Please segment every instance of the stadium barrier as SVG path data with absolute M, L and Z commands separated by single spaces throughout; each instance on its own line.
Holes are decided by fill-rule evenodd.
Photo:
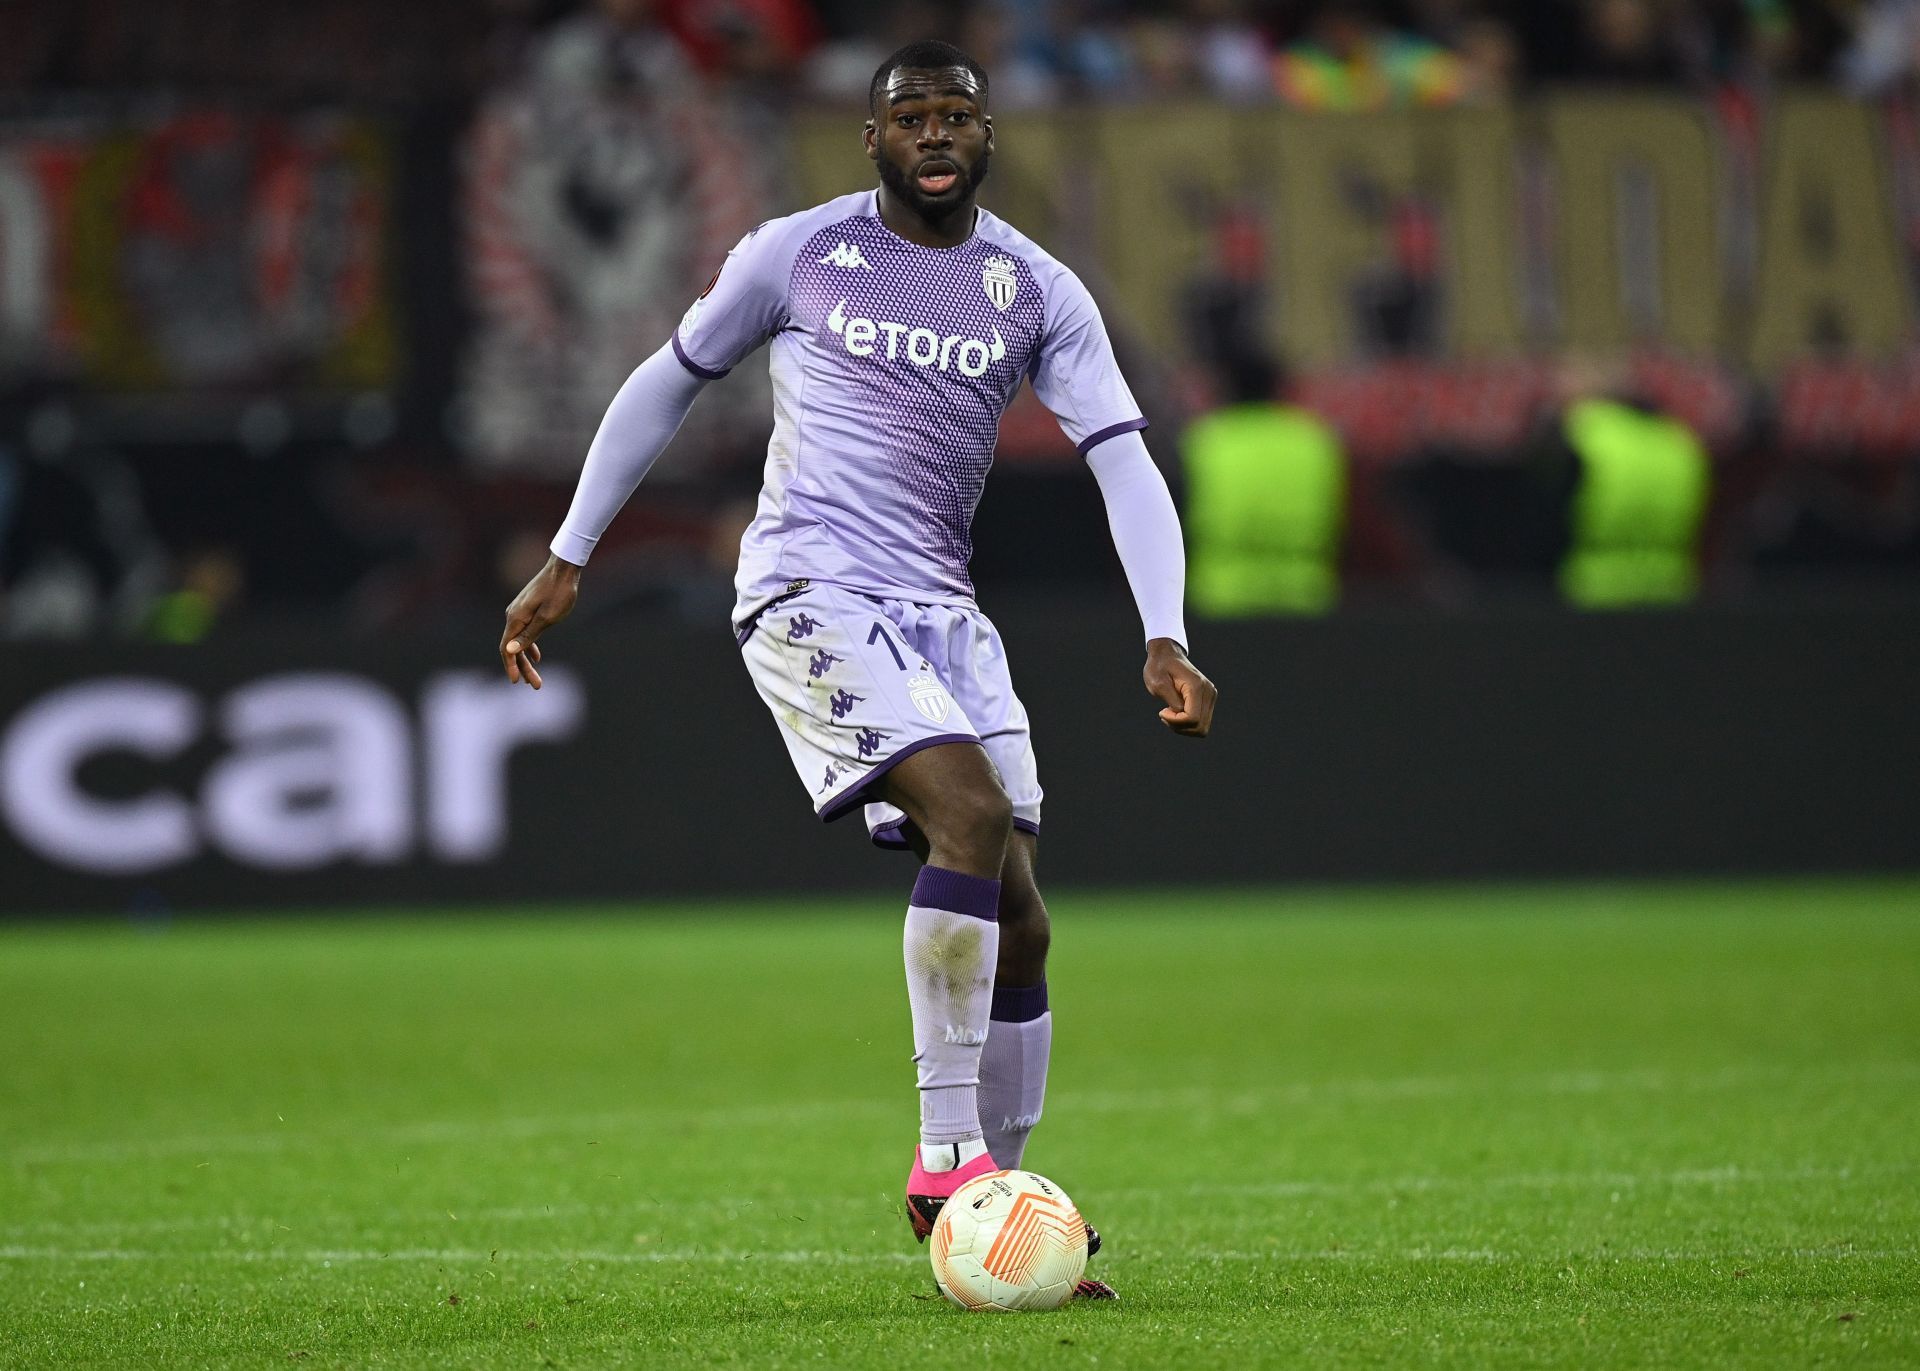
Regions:
M 1580 617 L 1548 609 L 1449 616 L 1356 613 L 1322 621 L 1199 625 L 1199 660 L 1223 686 L 1218 731 L 1202 745 L 1164 735 L 1138 685 L 1137 627 L 1121 601 L 1089 611 L 1081 601 L 996 607 L 1035 730 L 1046 787 L 1044 872 L 1057 885 L 1910 869 L 1920 855 L 1920 735 L 1910 725 L 1920 668 L 1912 605 L 1732 609 Z M 779 897 L 905 887 L 905 858 L 870 852 L 854 820 L 822 832 L 724 632 L 670 621 L 569 626 L 553 639 L 547 688 L 536 695 L 500 682 L 483 625 L 467 638 L 335 646 L 312 636 L 231 634 L 196 649 L 74 647 L 0 683 L 0 911 L 15 914 L 467 902 L 537 906 L 564 899 L 745 892 Z

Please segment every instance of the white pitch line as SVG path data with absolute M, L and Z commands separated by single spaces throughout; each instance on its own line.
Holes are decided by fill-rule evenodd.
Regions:
M 1410 1249 L 1384 1252 L 1352 1249 L 1184 1251 L 1176 1253 L 1153 1249 L 1130 1255 L 1136 1261 L 1174 1261 L 1188 1266 L 1212 1261 L 1240 1263 L 1337 1261 L 1346 1262 L 1452 1262 L 1478 1264 L 1517 1263 L 1700 1262 L 1831 1259 L 1854 1260 L 1914 1259 L 1920 1256 L 1920 1249 L 1801 1248 L 1777 1249 L 1669 1249 L 1647 1248 L 1569 1252 L 1531 1252 L 1485 1249 Z
M 268 1153 L 337 1147 L 361 1150 L 375 1143 L 488 1142 L 600 1131 L 611 1135 L 626 1130 L 787 1126 L 810 1118 L 883 1117 L 899 1111 L 897 1100 L 861 1098 L 736 1107 L 631 1110 L 600 1113 L 427 1121 L 378 1125 L 347 1132 L 312 1131 L 298 1127 L 276 1131 L 129 1139 L 90 1139 L 61 1144 L 33 1144 L 0 1150 L 0 1162 L 29 1165 L 224 1153 Z M 1157 1109 L 1248 1115 L 1278 1106 L 1336 1100 L 1376 1101 L 1504 1094 L 1529 1095 L 1702 1092 L 1766 1082 L 1817 1081 L 1824 1084 L 1920 1081 L 1920 1062 L 1885 1062 L 1838 1070 L 1827 1068 L 1732 1067 L 1706 1073 L 1678 1074 L 1652 1069 L 1562 1072 L 1517 1076 L 1439 1076 L 1286 1083 L 1257 1087 L 1059 1093 L 1052 1103 L 1057 1112 L 1126 1113 Z
M 925 1255 L 914 1252 L 867 1253 L 825 1249 L 760 1251 L 700 1249 L 644 1251 L 590 1250 L 537 1251 L 460 1249 L 276 1249 L 234 1248 L 173 1252 L 111 1248 L 75 1249 L 0 1245 L 0 1260 L 31 1262 L 168 1263 L 215 1261 L 243 1264 L 291 1263 L 322 1266 L 386 1262 L 497 1265 L 522 1262 L 562 1263 L 570 1265 L 794 1265 L 893 1266 L 923 1263 Z M 1532 1252 L 1476 1248 L 1419 1248 L 1384 1251 L 1359 1249 L 1149 1250 L 1127 1254 L 1126 1263 L 1173 1263 L 1185 1266 L 1210 1263 L 1411 1262 L 1483 1264 L 1515 1263 L 1718 1262 L 1778 1260 L 1875 1260 L 1920 1258 L 1920 1248 L 1871 1249 L 1798 1247 L 1737 1249 L 1624 1249 L 1616 1251 Z
M 1258 1088 L 1222 1088 L 1196 1087 L 1161 1091 L 1068 1093 L 1057 1107 L 1099 1112 L 1122 1112 L 1146 1108 L 1198 1108 L 1224 1113 L 1251 1112 L 1274 1105 L 1337 1099 L 1380 1101 L 1492 1094 L 1533 1095 L 1590 1095 L 1620 1092 L 1651 1093 L 1716 1091 L 1769 1082 L 1805 1080 L 1865 1083 L 1920 1081 L 1920 1062 L 1897 1061 L 1863 1064 L 1837 1072 L 1821 1066 L 1787 1070 L 1771 1065 L 1731 1066 L 1707 1072 L 1679 1074 L 1656 1068 L 1551 1072 L 1518 1076 L 1437 1076 L 1282 1083 Z
M 1916 1175 L 1920 1168 L 1904 1166 L 1888 1167 L 1797 1168 L 1792 1170 L 1764 1171 L 1727 1165 L 1649 1173 L 1612 1172 L 1518 1173 L 1477 1176 L 1412 1175 L 1360 1180 L 1301 1179 L 1241 1184 L 1201 1183 L 1175 1188 L 1123 1188 L 1104 1192 L 1103 1198 L 1178 1198 L 1213 1195 L 1276 1198 L 1357 1194 L 1392 1194 L 1501 1189 L 1643 1188 L 1853 1181 L 1876 1183 Z
M 897 1102 L 870 1100 L 827 1100 L 786 1105 L 677 1110 L 643 1110 L 539 1116 L 504 1116 L 496 1120 L 435 1120 L 372 1126 L 351 1133 L 311 1131 L 293 1126 L 288 1131 L 174 1136 L 158 1138 L 80 1141 L 69 1144 L 37 1145 L 0 1152 L 0 1160 L 16 1163 L 77 1162 L 229 1152 L 266 1153 L 331 1146 L 358 1148 L 370 1142 L 413 1143 L 518 1140 L 570 1133 L 655 1128 L 743 1128 L 763 1124 L 781 1125 L 816 1116 L 883 1115 L 898 1111 Z
M 228 1248 L 172 1252 L 114 1248 L 68 1249 L 48 1247 L 0 1246 L 0 1260 L 44 1261 L 173 1262 L 208 1260 L 242 1263 L 289 1262 L 323 1265 L 389 1261 L 498 1264 L 503 1260 L 596 1264 L 645 1265 L 763 1263 L 841 1265 L 878 1265 L 925 1261 L 919 1253 L 861 1253 L 825 1250 L 774 1250 L 763 1252 L 721 1249 L 601 1250 L 533 1251 L 423 1248 L 367 1249 L 308 1249 Z
M 1101 1201 L 1180 1200 L 1202 1196 L 1276 1198 L 1421 1194 L 1506 1189 L 1612 1189 L 1851 1182 L 1876 1185 L 1916 1175 L 1916 1167 L 1812 1168 L 1764 1171 L 1725 1165 L 1645 1173 L 1614 1172 L 1521 1173 L 1452 1176 L 1428 1174 L 1362 1179 L 1301 1179 L 1241 1184 L 1203 1183 L 1172 1187 L 1118 1187 L 1101 1192 Z M 829 1193 L 815 1189 L 796 1195 L 732 1195 L 725 1198 L 630 1199 L 607 1203 L 573 1203 L 463 1208 L 451 1221 L 443 1212 L 387 1208 L 371 1215 L 364 1211 L 329 1214 L 297 1213 L 300 1231 L 308 1233 L 336 1226 L 423 1225 L 452 1221 L 468 1226 L 591 1217 L 606 1219 L 643 1214 L 744 1213 L 755 1219 L 777 1221 L 800 1209 L 827 1203 L 845 1207 L 872 1202 L 878 1192 Z M 295 1231 L 279 1218 L 257 1215 L 205 1215 L 149 1220 L 43 1221 L 0 1225 L 0 1236 L 18 1239 L 36 1236 L 136 1236 L 209 1229 L 226 1232 Z

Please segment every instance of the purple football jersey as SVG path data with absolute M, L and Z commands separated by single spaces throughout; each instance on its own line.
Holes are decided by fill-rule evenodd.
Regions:
M 775 418 L 757 514 L 742 542 L 735 616 L 741 622 L 795 579 L 809 579 L 893 600 L 972 606 L 970 525 L 992 459 L 1000 418 L 1026 377 L 1083 454 L 1101 439 L 1146 425 L 1119 371 L 1097 307 L 1077 277 L 1017 231 L 982 209 L 971 238 L 950 250 L 923 247 L 895 235 L 879 218 L 877 193 L 868 190 L 762 225 L 733 248 L 716 279 L 688 311 L 672 342 L 681 363 L 700 377 L 718 377 L 769 338 Z

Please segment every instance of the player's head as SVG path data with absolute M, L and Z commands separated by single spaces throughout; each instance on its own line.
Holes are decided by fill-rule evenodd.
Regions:
M 970 204 L 986 175 L 993 146 L 992 124 L 986 112 L 988 84 L 986 72 L 974 59 L 948 43 L 925 39 L 897 50 L 877 68 L 870 87 L 870 118 L 866 127 L 866 145 L 883 183 L 893 195 L 927 219 L 939 220 Z

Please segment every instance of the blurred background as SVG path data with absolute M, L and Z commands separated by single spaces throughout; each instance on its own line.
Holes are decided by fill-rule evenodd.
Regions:
M 976 578 L 1037 723 L 1051 876 L 1077 883 L 1908 869 L 1920 858 L 1913 701 L 1920 696 L 1919 3 L 1895 0 L 1048 0 L 872 5 L 839 0 L 19 1 L 0 12 L 0 640 L 0 909 L 14 913 L 899 886 L 906 872 L 843 829 L 822 842 L 727 637 L 729 582 L 771 424 L 763 359 L 714 386 L 599 549 L 540 695 L 506 689 L 492 657 L 501 608 L 542 560 L 603 407 L 745 230 L 872 180 L 858 140 L 871 71 L 900 42 L 944 36 L 987 65 L 1000 149 L 982 199 L 1080 272 L 1100 302 L 1188 525 L 1194 657 L 1223 685 L 1219 733 L 1200 749 L 1162 738 L 1136 682 L 1139 634 L 1091 479 L 1030 390 L 1009 411 L 977 531 Z

